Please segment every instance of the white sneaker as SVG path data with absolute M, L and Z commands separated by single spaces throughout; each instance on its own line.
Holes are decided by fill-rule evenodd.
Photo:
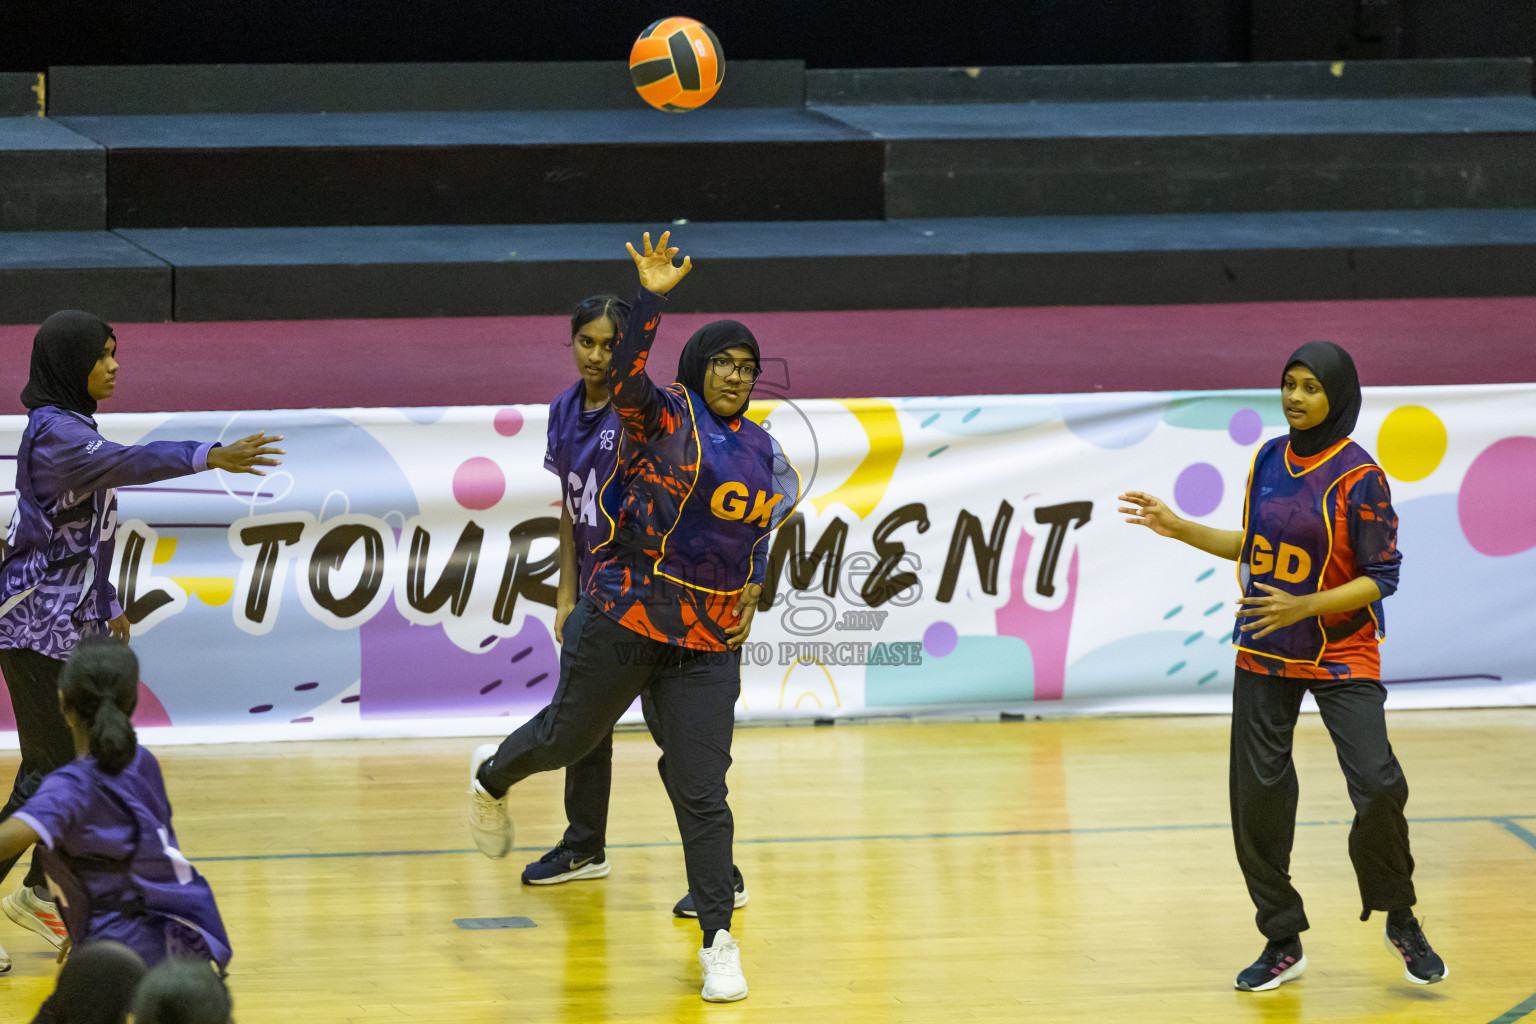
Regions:
M 699 951 L 699 960 L 703 974 L 702 999 L 712 1002 L 728 1002 L 740 1000 L 747 996 L 748 988 L 742 971 L 739 946 L 726 929 L 717 932 L 712 946 Z
M 513 827 L 506 810 L 504 798 L 499 800 L 490 795 L 477 778 L 479 768 L 497 752 L 497 744 L 487 743 L 475 748 L 471 760 L 471 776 L 469 792 L 468 825 L 476 846 L 487 858 L 498 859 L 505 857 L 512 847 Z
M 12 922 L 43 937 L 56 948 L 61 948 L 67 937 L 67 931 L 54 903 L 38 898 L 30 886 L 24 884 L 0 901 L 0 907 Z

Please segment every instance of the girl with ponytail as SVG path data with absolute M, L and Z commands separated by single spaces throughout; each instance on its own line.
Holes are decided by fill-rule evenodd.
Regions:
M 284 453 L 270 444 L 282 439 L 259 433 L 231 442 L 157 441 L 139 445 L 121 445 L 101 436 L 95 417 L 99 403 L 112 398 L 120 367 L 118 341 L 113 327 L 89 313 L 66 310 L 48 317 L 34 337 L 28 382 L 19 397 L 30 413 L 15 456 L 16 505 L 0 560 L 0 668 L 16 719 L 21 762 L 11 793 L 0 809 L 0 822 L 31 798 L 44 777 L 73 758 L 70 733 L 59 713 L 56 695 L 64 662 L 83 636 L 107 632 L 127 642 L 133 620 L 122 608 L 111 580 L 118 514 L 116 490 L 208 471 L 262 475 Z M 5 917 L 58 946 L 64 938 L 59 910 L 48 900 L 35 857 L 24 883 L 0 901 Z M 0 858 L 0 881 L 8 874 L 16 858 Z M 0 948 L 0 974 L 10 968 L 10 960 Z
M 35 856 L 57 901 L 71 944 L 106 940 L 126 945 L 151 966 L 171 956 L 189 957 L 226 965 L 231 955 L 229 941 L 209 886 L 178 849 L 169 804 L 157 759 L 139 744 L 130 719 L 137 702 L 139 679 L 137 658 L 125 643 L 100 634 L 82 639 L 61 673 L 57 701 L 73 740 L 76 759 L 46 776 L 31 799 L 0 824 L 0 858 L 15 856 L 35 843 Z

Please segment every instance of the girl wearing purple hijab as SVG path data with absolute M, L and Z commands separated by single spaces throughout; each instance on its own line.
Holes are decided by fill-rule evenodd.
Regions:
M 36 843 L 35 858 L 55 894 L 72 944 L 102 941 L 122 943 L 151 967 L 169 957 L 186 957 L 225 966 L 231 957 L 230 943 L 208 884 L 179 850 L 158 760 L 138 744 L 130 720 L 138 695 L 138 661 L 127 645 L 112 637 L 94 636 L 82 641 L 62 671 L 57 698 L 77 758 L 46 776 L 32 798 L 0 825 L 0 856 L 13 857 Z
M 210 469 L 264 475 L 257 467 L 278 465 L 279 450 L 268 445 L 282 439 L 258 433 L 227 445 L 189 441 L 126 446 L 102 438 L 93 417 L 99 401 L 112 397 L 119 368 L 117 340 L 111 326 L 87 312 L 62 311 L 47 318 L 34 337 L 29 380 L 20 396 L 29 413 L 16 458 L 16 510 L 12 518 L 0 570 L 0 665 L 15 713 L 22 759 L 8 803 L 0 811 L 2 823 L 35 793 L 44 776 L 75 758 L 74 742 L 59 709 L 57 693 L 64 662 L 83 636 L 107 630 L 126 642 L 131 628 L 109 579 L 117 520 L 116 488 L 184 476 Z M 36 858 L 23 885 L 0 902 L 7 918 L 60 946 L 65 928 L 56 907 L 48 898 Z M 0 856 L 0 881 L 14 864 L 20 852 Z M 10 959 L 0 949 L 0 973 L 10 969 Z

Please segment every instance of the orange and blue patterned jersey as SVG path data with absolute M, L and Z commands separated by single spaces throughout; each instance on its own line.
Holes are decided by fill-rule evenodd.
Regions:
M 598 547 L 585 592 L 606 615 L 637 633 L 665 643 L 702 650 L 726 650 L 726 628 L 739 621 L 733 608 L 748 583 L 761 585 L 766 573 L 770 535 L 791 513 L 800 496 L 800 478 L 771 434 L 741 415 L 728 419 L 715 414 L 698 394 L 678 383 L 659 388 L 644 371 L 665 299 L 642 289 L 615 344 L 609 371 L 610 397 L 623 429 L 615 472 L 604 485 L 599 505 L 608 519 L 608 536 Z
M 1314 527 L 1320 535 L 1314 545 L 1303 540 L 1303 524 L 1292 522 L 1289 529 L 1269 539 L 1271 551 L 1259 551 L 1261 565 L 1268 566 L 1273 583 L 1287 590 L 1284 581 L 1305 574 L 1309 590 L 1330 590 L 1361 576 L 1372 578 L 1384 599 L 1397 591 L 1401 557 L 1396 545 L 1397 519 L 1384 473 L 1362 449 L 1347 441 L 1309 458 L 1293 454 L 1283 438 L 1267 443 L 1269 476 L 1281 479 L 1316 479 L 1328 481 L 1319 491 L 1323 504 Z M 1323 681 L 1337 679 L 1381 679 L 1380 639 L 1386 630 L 1380 600 L 1371 606 L 1368 615 L 1350 611 L 1322 617 L 1316 624 L 1323 647 L 1315 656 L 1295 659 L 1269 656 L 1251 648 L 1266 646 L 1242 639 L 1236 665 L 1259 674 Z M 1259 473 L 1261 458 L 1255 457 L 1255 475 L 1250 478 L 1250 505 L 1265 503 L 1269 487 Z M 1250 565 L 1257 542 L 1253 528 L 1246 531 L 1243 565 Z M 1302 556 L 1321 566 L 1300 574 Z M 1270 635 L 1275 638 L 1296 630 L 1300 623 Z M 1251 508 L 1244 513 L 1249 528 L 1256 518 Z

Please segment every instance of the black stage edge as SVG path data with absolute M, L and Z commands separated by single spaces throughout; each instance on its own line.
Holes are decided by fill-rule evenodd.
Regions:
M 1519 207 L 1536 206 L 1536 106 L 1529 98 L 1492 97 L 1483 99 L 1362 100 L 1342 104 L 1325 101 L 1243 101 L 1225 104 L 1032 104 L 995 107 L 824 107 L 827 114 L 887 139 L 886 217 L 899 218 Z M 1102 131 L 1085 127 L 1091 117 L 1099 118 Z M 923 110 L 936 112 L 929 122 L 914 116 Z M 966 111 L 977 112 L 972 125 L 962 123 Z M 1001 123 L 1010 118 L 1020 123 L 1016 132 Z
M 640 224 L 569 224 L 492 226 L 123 231 L 122 235 L 175 267 L 176 320 L 227 320 L 554 314 L 568 312 L 569 296 L 623 290 L 624 239 L 636 237 Z M 966 292 L 965 258 L 916 233 L 882 221 L 714 224 L 680 226 L 698 263 L 687 291 L 668 305 L 676 312 L 784 309 L 788 311 L 953 306 Z M 668 225 L 650 223 L 653 238 Z
M 110 322 L 152 322 L 172 319 L 172 270 L 167 264 L 124 239 L 110 232 L 36 232 L 0 234 L 0 324 L 36 324 L 61 308 L 89 309 Z
M 40 74 L 14 72 L 10 73 L 0 72 L 0 117 L 38 115 L 43 112 L 43 97 L 40 92 L 44 87 L 44 76 Z
M 1115 305 L 1522 296 L 1536 295 L 1536 209 L 1371 211 L 1104 217 L 985 218 L 899 222 L 942 248 L 968 252 L 968 285 L 961 306 Z
M 600 222 L 869 219 L 884 216 L 884 146 L 861 132 L 803 109 L 705 110 L 679 116 L 653 111 L 539 111 L 71 117 L 59 121 L 108 149 L 108 223 L 112 228 L 322 226 Z
M 635 92 L 626 64 L 617 60 L 531 63 L 477 63 L 171 65 L 54 67 L 48 71 L 50 116 L 152 114 L 540 110 L 567 109 L 648 109 Z M 714 108 L 799 107 L 804 101 L 804 62 L 797 60 L 727 61 L 725 85 L 709 105 Z
M 106 227 L 106 155 L 101 147 L 49 119 L 33 114 L 0 118 L 0 232 L 100 230 Z
M 1452 96 L 1533 95 L 1533 61 L 1529 57 L 1473 59 L 1016 67 L 840 69 L 806 71 L 806 103 L 825 105 L 998 103 L 1099 101 L 1398 98 Z
M 1449 135 L 1427 136 L 1216 137 L 1173 139 L 906 141 L 891 144 L 887 175 L 887 214 L 890 218 L 1182 213 L 1536 206 L 1536 137 Z
M 867 141 L 679 146 L 558 146 L 192 151 L 114 150 L 109 153 L 109 219 L 112 227 L 212 227 L 517 223 L 548 224 L 572 220 L 668 223 L 677 219 L 754 220 L 881 217 L 883 211 L 881 146 Z
M 1281 214 L 700 224 L 679 228 L 698 267 L 675 307 L 680 312 L 931 308 L 995 306 L 1163 304 L 1536 295 L 1536 209 Z M 565 312 L 568 296 L 613 290 L 623 259 L 619 243 L 642 225 L 567 225 L 123 231 L 122 236 L 174 267 L 175 316 L 178 321 L 555 314 Z

